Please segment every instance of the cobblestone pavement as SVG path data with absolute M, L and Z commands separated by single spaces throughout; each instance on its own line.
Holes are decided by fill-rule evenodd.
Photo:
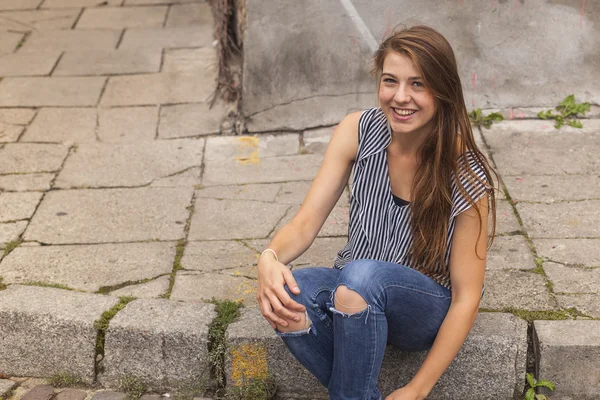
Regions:
M 247 308 L 256 308 L 253 298 L 257 286 L 255 264 L 270 235 L 294 216 L 319 166 L 333 128 L 232 137 L 218 135 L 227 106 L 218 102 L 208 109 L 216 78 L 216 53 L 213 45 L 211 12 L 207 3 L 189 0 L 0 0 L 0 250 L 0 289 L 27 285 L 107 295 L 106 307 L 112 307 L 120 296 L 169 299 L 194 304 L 213 299 L 243 300 Z M 477 131 L 478 141 L 494 161 L 503 183 L 499 193 L 497 237 L 489 256 L 482 309 L 548 317 L 600 318 L 600 119 L 584 120 L 584 128 L 555 130 L 550 123 L 529 118 L 525 109 L 489 130 Z M 310 249 L 293 264 L 294 268 L 329 265 L 346 240 L 350 191 L 346 190 Z M 0 380 L 5 395 L 18 383 L 13 399 L 70 399 L 120 400 L 123 395 L 88 391 L 62 391 L 20 380 Z

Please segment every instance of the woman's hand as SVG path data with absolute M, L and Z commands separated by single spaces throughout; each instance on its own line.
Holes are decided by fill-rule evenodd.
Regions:
M 387 400 L 423 400 L 427 396 L 423 396 L 420 392 L 408 385 L 393 392 L 384 399 Z
M 306 307 L 292 300 L 284 288 L 284 284 L 287 284 L 293 294 L 299 294 L 300 290 L 290 270 L 283 264 L 277 261 L 271 253 L 267 252 L 260 257 L 258 265 L 258 291 L 256 297 L 263 315 L 275 330 L 277 324 L 284 326 L 288 326 L 287 320 L 299 321 L 300 319 L 296 312 L 304 312 Z

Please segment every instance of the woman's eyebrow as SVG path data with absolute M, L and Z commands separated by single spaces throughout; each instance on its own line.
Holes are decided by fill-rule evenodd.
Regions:
M 388 76 L 393 78 L 396 79 L 398 78 L 393 74 L 388 72 L 383 72 L 382 74 L 382 78 L 384 76 Z M 408 80 L 421 80 L 423 79 L 419 76 L 411 76 L 413 77 L 409 77 Z

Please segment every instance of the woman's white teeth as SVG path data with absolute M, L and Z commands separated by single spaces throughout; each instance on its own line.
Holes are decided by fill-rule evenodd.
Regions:
M 394 109 L 395 112 L 400 115 L 410 115 L 416 112 L 417 111 L 402 110 L 398 109 Z

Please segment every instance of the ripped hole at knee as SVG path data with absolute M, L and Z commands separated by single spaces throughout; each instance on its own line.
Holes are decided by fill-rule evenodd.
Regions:
M 368 308 L 368 304 L 361 295 L 345 286 L 340 285 L 332 295 L 335 309 L 344 313 L 358 313 Z

